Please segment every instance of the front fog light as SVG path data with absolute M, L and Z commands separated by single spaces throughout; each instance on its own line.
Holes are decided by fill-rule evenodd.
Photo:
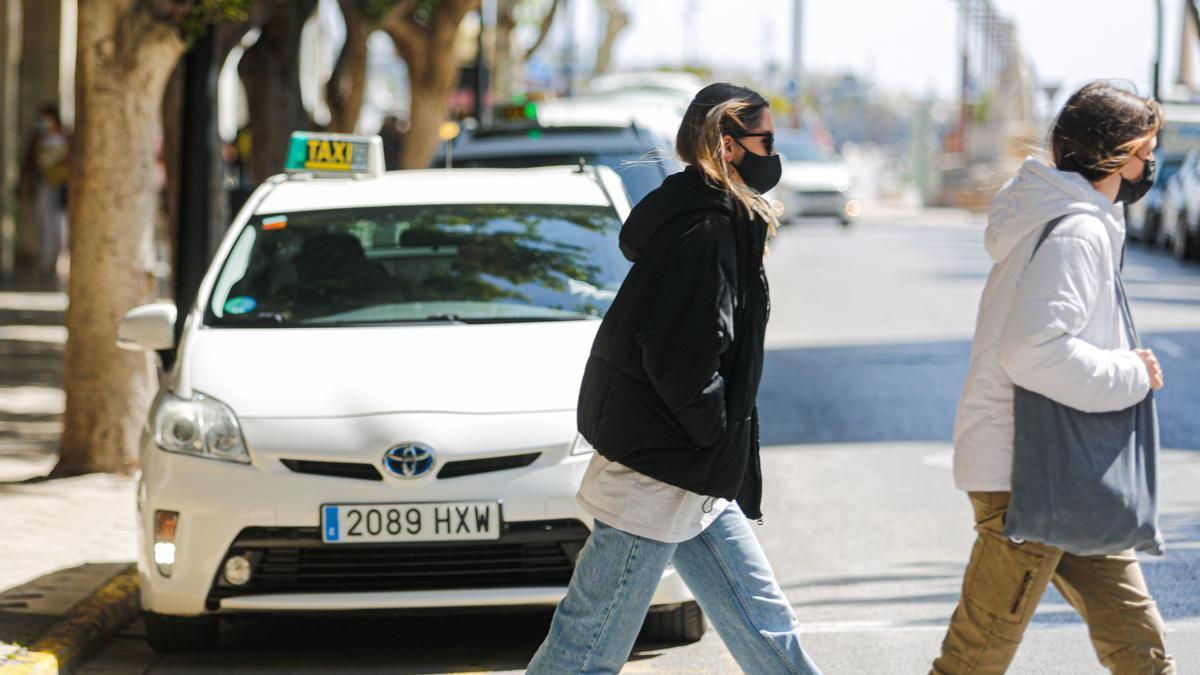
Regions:
M 252 572 L 252 566 L 250 560 L 246 557 L 242 555 L 233 555 L 226 560 L 223 574 L 225 579 L 230 585 L 237 586 L 242 586 L 249 582 Z
M 155 511 L 155 529 L 153 551 L 155 564 L 159 574 L 165 577 L 170 577 L 175 563 L 176 553 L 175 539 L 179 517 L 178 512 L 163 511 Z

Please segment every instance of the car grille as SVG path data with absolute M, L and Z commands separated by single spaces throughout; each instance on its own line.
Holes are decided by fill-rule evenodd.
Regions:
M 530 465 L 539 457 L 541 453 L 528 453 L 528 454 L 468 460 L 453 461 L 446 463 L 438 473 L 438 479 L 444 479 L 491 472 L 524 467 Z
M 288 468 L 294 472 L 335 477 L 380 481 L 382 477 L 379 471 L 372 464 L 358 463 L 317 461 L 290 459 L 279 460 Z
M 331 545 L 322 542 L 318 528 L 246 528 L 238 535 L 226 555 L 241 554 L 252 560 L 253 570 L 249 583 L 239 587 L 230 586 L 218 573 L 208 597 L 208 608 L 216 609 L 220 599 L 230 596 L 273 593 L 366 592 L 435 590 L 546 586 L 566 586 L 570 581 L 575 559 L 590 531 L 578 520 L 568 520 L 506 523 L 498 541 L 470 542 Z
M 440 479 L 445 479 L 525 467 L 535 462 L 541 453 L 528 453 L 526 454 L 447 462 L 436 475 Z M 280 459 L 281 463 L 294 472 L 335 477 L 379 481 L 383 479 L 375 465 L 364 463 L 318 461 L 292 459 Z

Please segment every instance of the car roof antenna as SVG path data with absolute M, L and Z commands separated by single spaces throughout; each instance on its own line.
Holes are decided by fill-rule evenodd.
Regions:
M 587 164 L 587 159 L 583 156 L 579 156 L 577 162 L 576 172 L 581 174 L 586 172 Z

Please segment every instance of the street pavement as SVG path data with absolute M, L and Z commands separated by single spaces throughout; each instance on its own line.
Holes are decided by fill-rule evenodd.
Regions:
M 968 501 L 951 485 L 949 440 L 958 393 L 964 376 L 978 298 L 990 264 L 982 248 L 982 218 L 955 211 L 928 210 L 871 215 L 848 230 L 818 221 L 788 226 L 774 242 L 768 262 L 773 301 L 766 369 L 760 397 L 766 483 L 765 524 L 755 528 L 806 631 L 805 644 L 826 673 L 923 673 L 929 669 L 954 606 L 973 535 Z M 520 672 L 547 629 L 547 612 L 510 614 L 321 619 L 245 619 L 224 625 L 218 652 L 161 656 L 149 651 L 140 622 L 130 624 L 77 673 L 367 673 Z M 1132 247 L 1125 272 L 1139 327 L 1164 364 L 1168 385 L 1159 398 L 1164 450 L 1161 476 L 1162 520 L 1170 551 L 1162 558 L 1145 558 L 1146 576 L 1168 622 L 1168 645 L 1185 674 L 1200 667 L 1200 495 L 1200 419 L 1196 394 L 1200 373 L 1200 265 L 1180 265 L 1164 254 Z M 1101 673 L 1081 622 L 1053 589 L 1042 601 L 1010 673 Z M 711 628 L 701 642 L 679 648 L 640 644 L 624 673 L 738 673 L 738 669 Z M 44 390 L 40 412 L 0 417 L 0 468 L 21 434 L 2 425 L 53 422 Z M 114 501 L 107 512 L 114 529 L 107 539 L 132 555 L 132 510 L 123 514 Z M 21 399 L 18 385 L 0 381 L 0 402 Z M 0 483 L 0 514 L 7 514 L 14 495 Z M 87 560 L 82 553 L 54 564 L 76 565 Z M 0 578 L 0 589 L 22 581 L 11 574 Z M 0 568 L 5 571 L 12 547 L 4 548 Z M 26 448 L 22 467 L 40 455 Z M 0 333 L 0 357 L 12 356 Z M 51 338 L 49 329 L 24 333 Z M 50 379 L 35 386 L 53 390 Z

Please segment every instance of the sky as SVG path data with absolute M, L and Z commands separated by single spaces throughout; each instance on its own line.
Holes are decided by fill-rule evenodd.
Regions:
M 953 98 L 957 81 L 957 3 L 953 0 L 804 0 L 803 58 L 806 70 L 868 74 L 876 84 L 889 90 Z M 1149 94 L 1155 41 L 1155 0 L 992 0 L 997 12 L 1015 22 L 1017 35 L 1042 84 L 1053 83 L 1069 88 L 1091 79 L 1116 78 L 1134 81 L 1139 90 Z M 630 68 L 681 63 L 685 52 L 685 31 L 694 36 L 687 50 L 703 62 L 726 66 L 744 64 L 750 69 L 761 69 L 772 57 L 785 67 L 790 65 L 793 0 L 625 0 L 633 22 L 617 45 L 616 66 Z M 1183 0 L 1164 0 L 1166 39 L 1164 83 L 1174 77 Z M 583 32 L 596 25 L 583 3 L 572 1 L 582 6 L 575 21 Z

